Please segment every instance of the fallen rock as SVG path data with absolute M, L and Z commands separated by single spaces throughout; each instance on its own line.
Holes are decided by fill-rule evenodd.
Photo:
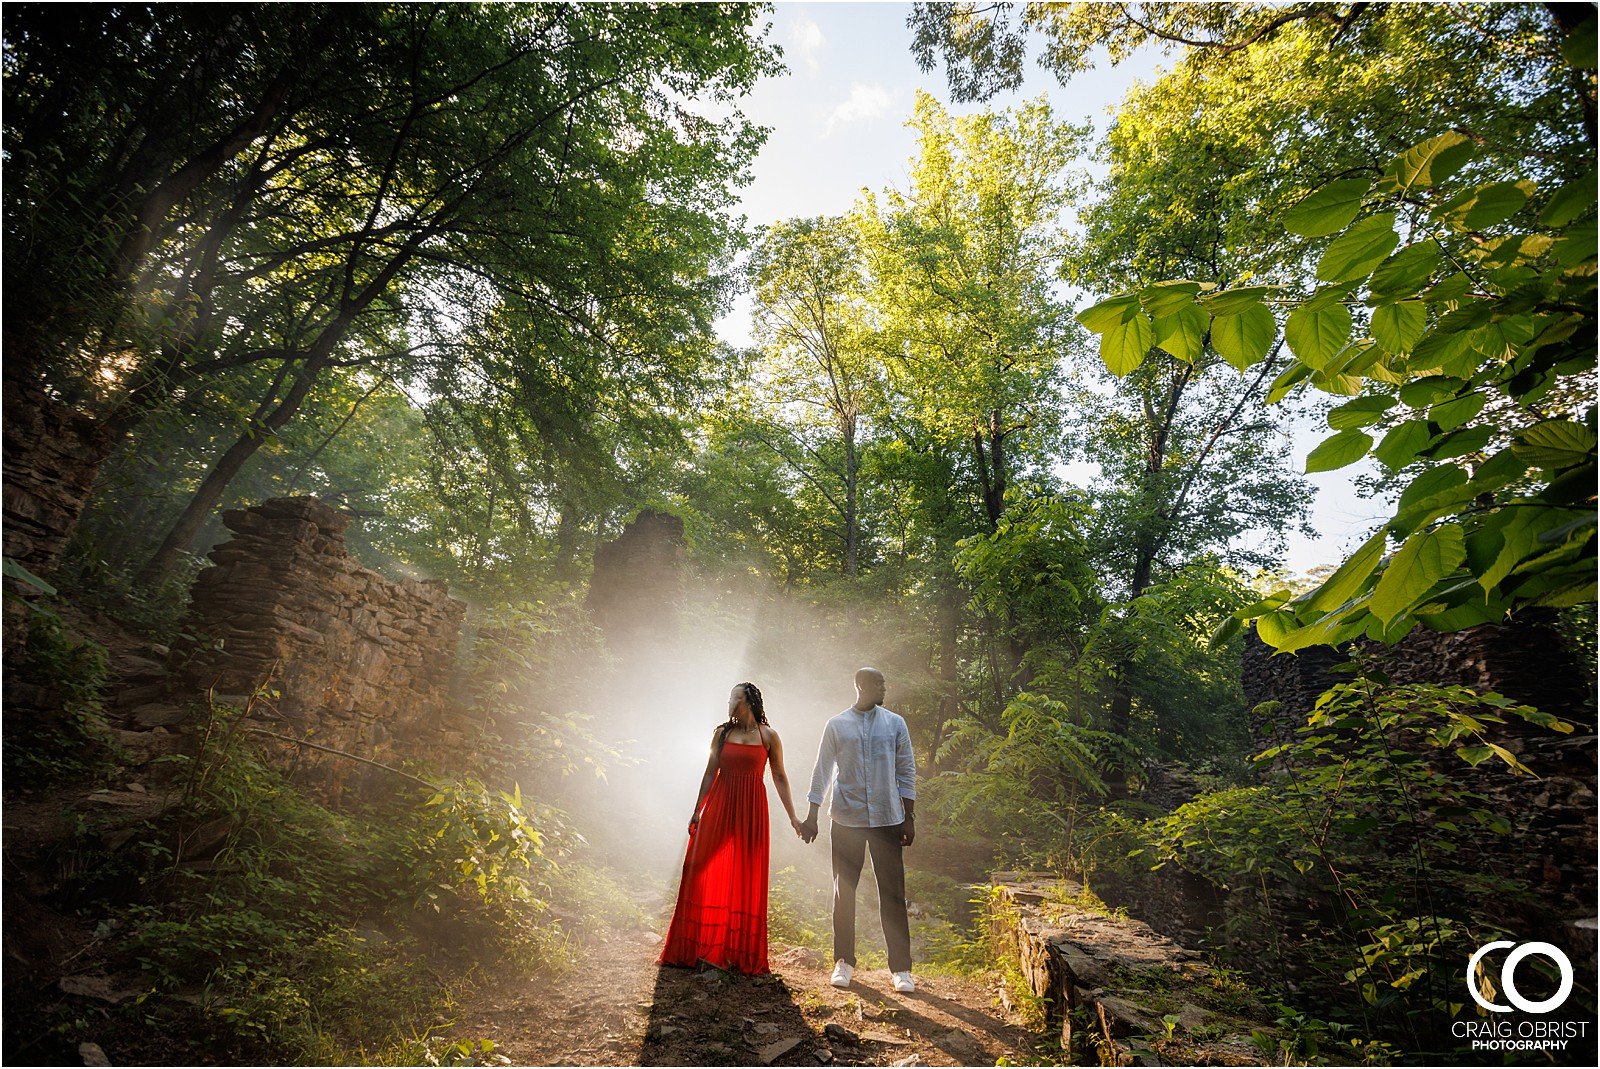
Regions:
M 143 729 L 174 726 L 183 722 L 188 717 L 181 706 L 167 702 L 158 702 L 140 705 L 131 712 L 131 719 Z
M 852 1046 L 859 1045 L 860 1037 L 854 1032 L 836 1023 L 830 1022 L 823 1027 L 826 1038 L 833 1042 Z
M 764 1065 L 770 1065 L 798 1045 L 802 1040 L 797 1035 L 777 1040 L 763 1048 L 757 1054 L 758 1060 Z
M 116 1005 L 132 997 L 134 992 L 120 989 L 111 978 L 98 975 L 63 976 L 58 982 L 57 987 L 65 994 L 91 998 L 111 1004 Z
M 102 1067 L 111 1065 L 110 1061 L 102 1048 L 97 1044 L 90 1042 L 83 1042 L 79 1044 L 78 1052 L 84 1066 Z
M 905 1058 L 893 1062 L 892 1065 L 898 1067 L 903 1067 L 922 1066 L 925 1064 L 920 1055 L 913 1054 Z

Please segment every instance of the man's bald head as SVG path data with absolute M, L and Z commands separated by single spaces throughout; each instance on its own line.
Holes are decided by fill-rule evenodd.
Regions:
M 884 674 L 878 669 L 871 667 L 861 667 L 855 674 L 854 680 L 858 695 L 857 708 L 870 709 L 873 705 L 881 704 L 886 692 L 886 684 Z

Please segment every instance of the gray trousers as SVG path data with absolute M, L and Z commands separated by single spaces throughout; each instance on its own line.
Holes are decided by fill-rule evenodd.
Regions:
M 832 821 L 830 830 L 833 883 L 833 904 L 832 919 L 835 959 L 855 964 L 856 897 L 866 851 L 870 848 L 880 901 L 880 916 L 885 938 L 890 971 L 895 972 L 911 970 L 910 936 L 905 894 L 905 879 L 901 840 L 903 825 L 867 828 L 849 827 Z

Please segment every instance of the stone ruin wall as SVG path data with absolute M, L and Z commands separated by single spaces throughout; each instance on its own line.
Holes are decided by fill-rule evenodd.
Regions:
M 8 373 L 3 380 L 3 554 L 46 579 L 54 568 L 81 513 L 105 453 L 106 433 L 88 417 L 62 404 L 35 383 Z M 5 580 L 4 649 L 9 656 L 25 634 L 27 610 L 22 599 L 33 595 L 25 585 Z
M 312 498 L 283 498 L 223 514 L 223 522 L 235 537 L 210 551 L 212 565 L 197 577 L 183 631 L 199 640 L 174 650 L 177 677 L 184 689 L 214 692 L 240 703 L 264 682 L 279 695 L 254 707 L 251 717 L 269 730 L 391 765 L 407 758 L 437 760 L 468 748 L 476 726 L 447 699 L 465 607 L 441 581 L 407 579 L 396 582 L 364 567 L 349 556 L 343 535 L 350 518 Z M 363 777 L 363 765 L 302 746 L 265 739 L 266 750 L 297 771 L 336 789 Z
M 1536 775 L 1514 775 L 1497 761 L 1473 769 L 1451 757 L 1444 766 L 1468 789 L 1484 794 L 1514 824 L 1511 836 L 1486 838 L 1484 863 L 1526 879 L 1543 900 L 1572 917 L 1593 916 L 1597 874 L 1596 753 L 1594 683 L 1564 639 L 1547 622 L 1537 620 L 1508 625 L 1485 625 L 1449 634 L 1418 629 L 1392 647 L 1366 642 L 1359 644 L 1395 682 L 1463 685 L 1481 693 L 1494 691 L 1577 724 L 1575 732 L 1563 736 L 1512 718 L 1496 737 Z M 1321 647 L 1276 656 L 1252 631 L 1248 631 L 1241 675 L 1254 743 L 1263 748 L 1291 740 L 1323 690 L 1352 677 L 1328 671 L 1350 654 Z M 1268 699 L 1282 703 L 1276 710 L 1258 717 L 1252 709 Z

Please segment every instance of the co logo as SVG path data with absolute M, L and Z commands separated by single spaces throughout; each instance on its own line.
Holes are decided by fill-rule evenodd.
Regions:
M 1571 962 L 1562 951 L 1548 942 L 1529 942 L 1518 946 L 1510 940 L 1498 940 L 1484 944 L 1469 959 L 1466 973 L 1467 987 L 1474 1001 L 1484 1009 L 1494 1012 L 1510 1012 L 1513 1007 L 1527 1013 L 1546 1013 L 1559 1007 L 1568 997 L 1575 982 Z M 1541 1001 L 1524 999 L 1515 984 L 1516 967 L 1529 955 L 1538 955 L 1547 958 L 1555 964 L 1560 974 L 1559 988 L 1553 996 Z M 1500 985 L 1510 1005 L 1504 1005 L 1488 1001 L 1483 997 L 1475 980 L 1480 964 L 1487 955 L 1496 950 L 1515 947 L 1505 958 L 1500 971 Z

